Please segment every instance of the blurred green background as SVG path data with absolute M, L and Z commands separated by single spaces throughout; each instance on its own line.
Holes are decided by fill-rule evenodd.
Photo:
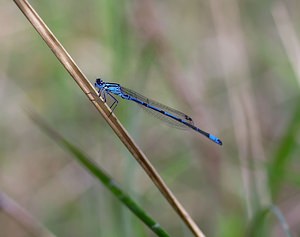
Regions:
M 145 0 L 119 1 L 115 0 L 63 1 L 31 1 L 31 3 L 91 82 L 100 77 L 107 81 L 116 82 L 190 115 L 199 127 L 220 137 L 223 141 L 223 147 L 216 145 L 193 131 L 185 132 L 166 126 L 130 102 L 121 100 L 115 112 L 119 119 L 154 165 L 177 197 L 207 236 L 286 236 L 273 213 L 269 213 L 256 223 L 256 218 L 264 209 L 273 204 L 280 208 L 294 236 L 300 236 L 300 167 L 299 150 L 300 102 L 299 98 L 300 74 L 300 2 L 295 0 L 287 1 L 214 0 L 198 1 L 155 1 Z M 188 230 L 146 175 L 62 66 L 13 2 L 0 0 L 1 29 L 0 34 L 0 191 L 20 205 L 56 236 L 155 236 L 130 211 L 123 206 L 64 150 L 42 132 L 27 116 L 23 109 L 29 107 L 42 115 L 49 124 L 81 149 L 118 181 L 131 196 L 173 236 L 193 236 Z M 28 237 L 33 235 L 0 209 L 0 236 Z

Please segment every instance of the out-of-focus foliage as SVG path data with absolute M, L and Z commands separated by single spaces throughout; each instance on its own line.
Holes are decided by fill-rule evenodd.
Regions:
M 120 100 L 115 113 L 164 178 L 172 190 L 207 236 L 245 236 L 249 233 L 262 233 L 266 236 L 283 236 L 280 223 L 274 216 L 266 215 L 260 220 L 259 227 L 263 226 L 262 232 L 256 230 L 255 217 L 272 203 L 280 208 L 295 237 L 299 235 L 300 212 L 299 109 L 300 72 L 297 59 L 300 47 L 299 16 L 300 3 L 296 1 L 220 1 L 216 0 L 198 1 L 152 1 L 148 0 L 130 1 L 105 0 L 76 2 L 51 0 L 30 2 L 93 84 L 96 77 L 121 84 L 156 100 L 189 114 L 198 126 L 220 137 L 225 142 L 221 148 L 192 131 L 186 132 L 165 126 L 130 102 Z M 51 125 L 91 157 L 112 176 L 173 236 L 192 236 L 148 178 L 67 73 L 13 2 L 0 1 L 1 30 L 0 35 L 0 190 L 14 199 L 53 233 L 58 236 L 152 236 L 149 230 L 100 185 L 66 152 L 44 134 L 31 122 L 22 109 L 28 106 L 44 116 Z M 0 236 L 30 236 L 29 232 L 0 211 Z

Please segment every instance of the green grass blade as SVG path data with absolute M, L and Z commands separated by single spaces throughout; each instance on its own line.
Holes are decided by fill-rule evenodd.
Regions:
M 298 133 L 300 126 L 300 102 L 296 107 L 292 118 L 280 143 L 268 170 L 270 187 L 272 194 L 272 198 L 276 198 L 277 194 L 281 189 L 282 183 L 284 182 L 290 163 L 291 155 L 297 147 L 297 139 Z
M 91 173 L 105 186 L 109 189 L 108 190 L 126 206 L 159 237 L 167 237 L 169 236 L 159 224 L 159 223 L 155 221 L 143 210 L 136 204 L 132 198 L 121 189 L 113 179 L 100 168 L 78 148 L 69 142 L 54 130 L 47 125 L 45 121 L 37 115 L 29 111 L 29 115 L 34 122 L 50 137 L 64 148 L 73 155 L 74 158 L 78 161 Z

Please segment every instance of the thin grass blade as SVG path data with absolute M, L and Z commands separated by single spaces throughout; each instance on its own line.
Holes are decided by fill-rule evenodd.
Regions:
M 121 203 L 127 207 L 146 225 L 159 237 L 167 237 L 169 236 L 166 232 L 160 225 L 160 224 L 152 219 L 135 201 L 118 186 L 117 182 L 99 167 L 88 157 L 82 151 L 62 137 L 62 136 L 49 126 L 46 123 L 42 118 L 32 112 L 28 112 L 29 116 L 42 131 L 43 131 L 51 138 L 64 148 L 92 174 L 117 198 L 121 201 Z

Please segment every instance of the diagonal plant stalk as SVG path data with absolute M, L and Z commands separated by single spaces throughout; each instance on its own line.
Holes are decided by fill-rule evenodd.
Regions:
M 95 89 L 87 79 L 73 60 L 36 12 L 26 0 L 13 0 L 17 5 L 46 43 L 55 55 L 79 86 L 100 113 L 126 147 L 142 167 L 169 203 L 185 223 L 195 236 L 204 237 L 204 235 L 197 225 L 164 182 L 158 173 L 144 154 L 121 124 L 114 114 L 112 114 L 109 108 L 99 96 Z
M 57 143 L 71 153 L 74 158 L 79 162 L 91 173 L 105 186 L 110 190 L 113 195 L 117 198 L 126 206 L 146 225 L 159 237 L 169 237 L 169 236 L 160 225 L 160 224 L 153 220 L 141 207 L 137 205 L 135 201 L 119 187 L 116 181 L 107 174 L 100 168 L 88 157 L 79 149 L 63 137 L 53 129 L 38 115 L 30 111 L 28 111 L 29 116 L 39 127 L 42 130 L 51 138 Z
M 292 67 L 295 73 L 297 81 L 300 87 L 300 68 L 299 64 L 300 60 L 300 42 L 298 37 L 297 36 L 297 31 L 289 14 L 284 2 L 280 1 L 278 1 L 274 6 L 272 10 L 272 15 L 274 19 L 276 27 L 284 48 L 289 60 Z
M 5 193 L 0 191 L 0 211 L 6 214 L 19 224 L 27 231 L 33 236 L 46 237 L 54 237 L 56 236 L 47 229 L 47 228 L 40 223 L 38 219 L 34 218 L 29 212 L 18 203 L 6 194 Z

